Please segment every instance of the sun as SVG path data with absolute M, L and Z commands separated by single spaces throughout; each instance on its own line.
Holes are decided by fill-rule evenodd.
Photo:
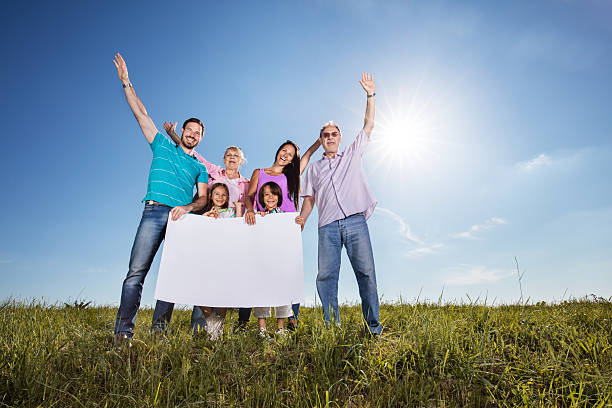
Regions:
M 371 144 L 375 165 L 386 167 L 389 171 L 396 170 L 403 170 L 408 167 L 423 169 L 433 166 L 444 144 L 443 136 L 445 127 L 445 122 L 432 99 L 419 100 L 417 92 L 408 103 L 404 103 L 401 97 L 394 103 L 387 101 L 377 108 L 375 129 L 372 135 L 372 140 Z

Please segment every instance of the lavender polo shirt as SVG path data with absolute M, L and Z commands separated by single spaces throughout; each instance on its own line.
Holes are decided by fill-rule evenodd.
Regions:
M 310 164 L 305 174 L 301 191 L 301 197 L 313 196 L 318 209 L 319 219 L 318 226 L 322 227 L 334 221 L 339 220 L 358 213 L 364 213 L 366 221 L 375 209 L 377 202 L 373 196 L 368 185 L 361 165 L 363 153 L 369 142 L 369 138 L 365 132 L 361 130 L 352 144 L 332 159 L 324 155 L 322 159 Z

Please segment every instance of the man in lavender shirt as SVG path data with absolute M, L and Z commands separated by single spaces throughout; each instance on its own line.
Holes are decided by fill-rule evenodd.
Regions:
M 354 142 L 342 152 L 337 152 L 342 138 L 339 128 L 334 122 L 325 123 L 320 132 L 320 140 L 325 151 L 321 159 L 311 164 L 304 177 L 301 194 L 304 199 L 300 215 L 295 220 L 303 227 L 316 203 L 319 212 L 318 233 L 318 261 L 317 290 L 322 303 L 324 320 L 329 326 L 332 311 L 335 315 L 335 322 L 339 325 L 338 284 L 342 245 L 345 247 L 356 277 L 362 304 L 362 311 L 370 334 L 376 336 L 382 333 L 382 327 L 379 321 L 379 303 L 373 255 L 368 229 L 366 221 L 372 213 L 377 203 L 370 190 L 361 166 L 361 158 L 369 142 L 374 123 L 375 109 L 375 86 L 372 75 L 363 72 L 360 82 L 367 96 L 367 104 L 363 129 L 358 134 Z

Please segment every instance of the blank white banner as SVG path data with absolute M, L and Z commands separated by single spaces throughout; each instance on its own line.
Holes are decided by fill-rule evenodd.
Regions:
M 303 302 L 303 270 L 302 243 L 300 227 L 295 221 L 296 213 L 278 213 L 256 218 L 256 226 L 248 226 L 242 218 L 220 219 L 188 214 L 175 221 L 169 219 L 154 298 L 168 302 L 195 305 L 225 307 L 254 307 L 277 306 Z

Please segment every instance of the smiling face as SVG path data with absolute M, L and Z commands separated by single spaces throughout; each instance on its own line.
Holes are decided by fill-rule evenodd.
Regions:
M 215 207 L 222 207 L 227 203 L 228 199 L 228 195 L 225 188 L 222 186 L 218 186 L 212 191 L 211 198 L 212 202 Z
M 290 143 L 282 145 L 277 154 L 275 163 L 283 167 L 287 165 L 292 161 L 294 157 L 296 152 L 294 147 Z
M 342 139 L 341 134 L 337 127 L 333 126 L 325 126 L 321 131 L 320 135 L 321 143 L 326 153 L 337 153 L 340 144 Z
M 279 198 L 278 195 L 274 194 L 271 190 L 269 186 L 264 186 L 263 189 L 263 201 L 265 206 L 267 210 L 271 210 L 275 209 L 278 205 Z
M 226 170 L 230 169 L 231 170 L 237 170 L 244 162 L 243 156 L 240 151 L 235 148 L 230 147 L 226 151 L 224 157 L 224 162 Z
M 181 132 L 181 140 L 184 146 L 189 149 L 193 149 L 198 145 L 201 140 L 203 136 L 203 127 L 199 124 L 195 122 L 188 122 L 183 127 Z

